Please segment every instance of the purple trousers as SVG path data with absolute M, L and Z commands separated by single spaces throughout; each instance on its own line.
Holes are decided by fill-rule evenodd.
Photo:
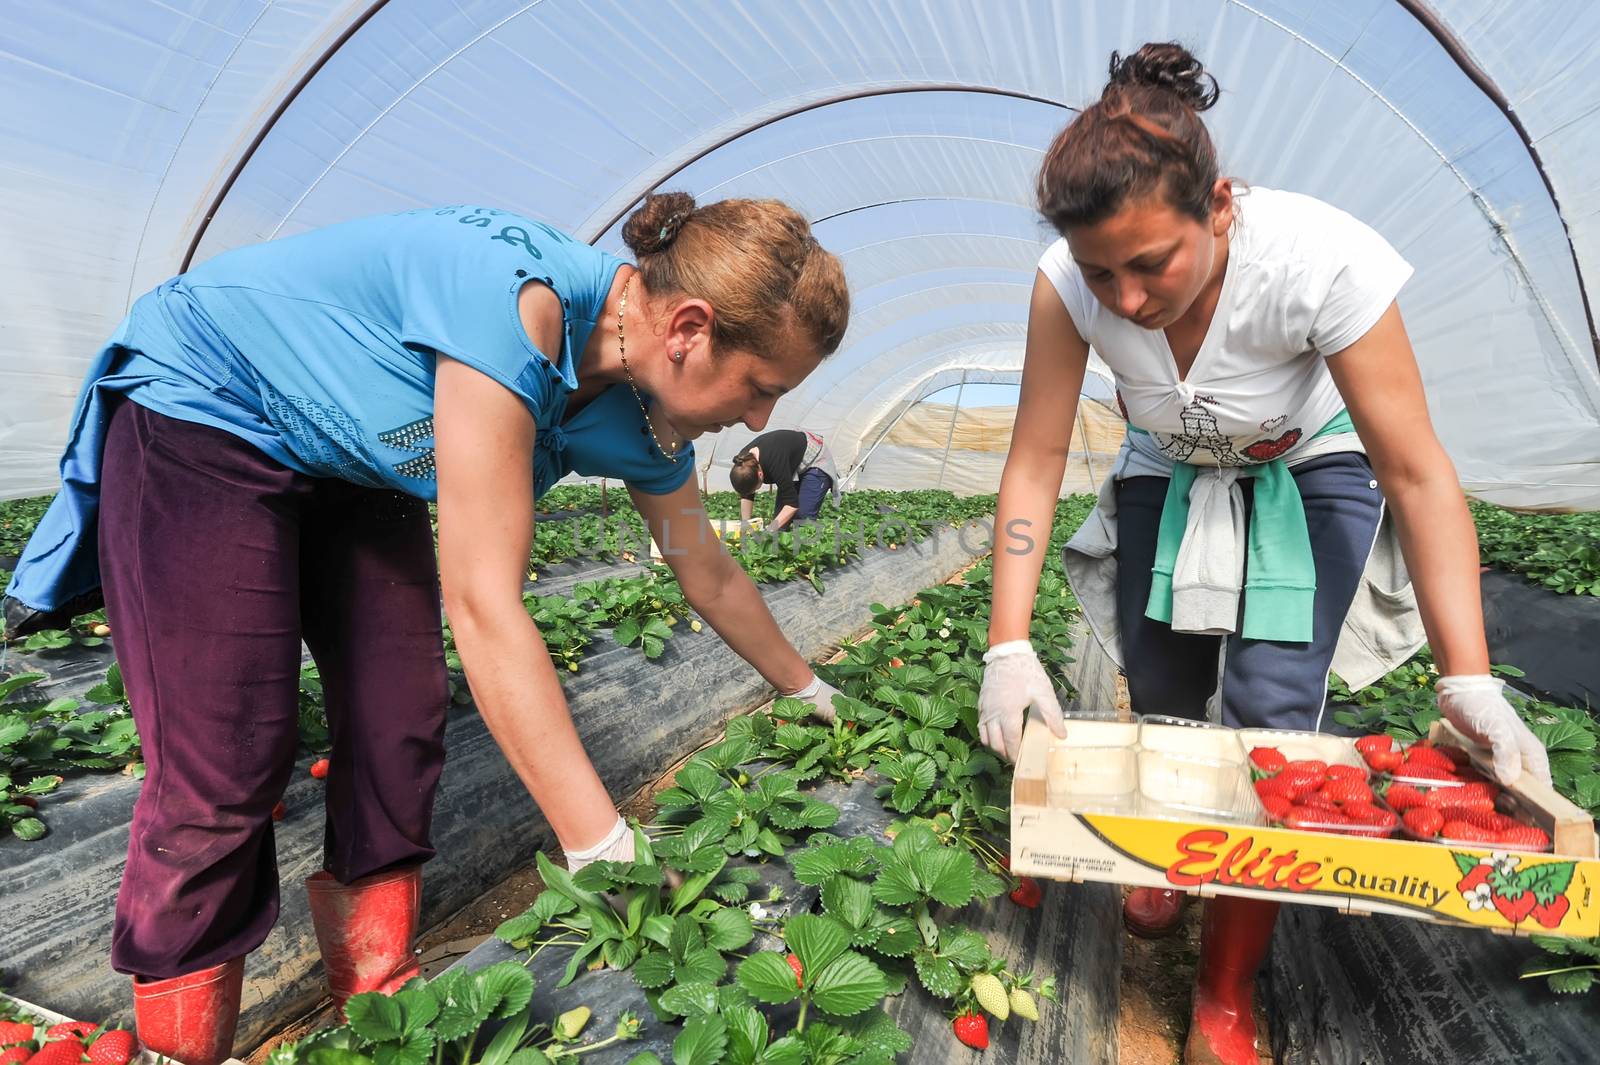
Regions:
M 123 402 L 108 428 L 99 522 L 102 575 L 117 657 L 142 742 L 147 773 L 134 812 L 112 943 L 112 965 L 121 972 L 156 980 L 182 975 L 246 954 L 264 942 L 278 915 L 279 886 L 271 811 L 284 792 L 295 766 L 302 638 L 310 648 L 321 672 L 333 745 L 326 794 L 325 867 L 341 882 L 428 860 L 432 801 L 442 766 L 447 687 L 434 550 L 426 504 L 409 496 L 301 474 L 283 467 L 233 435 Z

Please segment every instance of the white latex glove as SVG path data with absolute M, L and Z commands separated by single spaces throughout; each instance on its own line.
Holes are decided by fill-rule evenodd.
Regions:
M 1029 641 L 1017 640 L 992 646 L 984 655 L 985 667 L 979 697 L 979 737 L 984 744 L 1001 756 L 1014 761 L 1018 754 L 1027 711 L 1030 706 L 1036 709 L 1044 722 L 1058 739 L 1065 736 L 1064 720 L 1053 686 Z
M 564 851 L 568 873 L 575 873 L 590 863 L 601 860 L 624 862 L 632 862 L 635 858 L 634 836 L 631 829 L 619 814 L 616 823 L 607 835 L 598 843 L 591 847 L 576 851 Z
M 813 675 L 809 684 L 794 692 L 784 693 L 785 697 L 798 699 L 809 704 L 811 708 L 811 714 L 831 724 L 835 719 L 836 713 L 832 700 L 834 695 L 839 694 L 837 689 Z
M 1504 785 L 1512 785 L 1524 771 L 1549 785 L 1551 778 L 1547 750 L 1518 716 L 1503 694 L 1504 681 L 1488 675 L 1443 676 L 1435 684 L 1437 703 L 1443 717 L 1469 738 L 1489 748 L 1492 752 L 1494 776 Z

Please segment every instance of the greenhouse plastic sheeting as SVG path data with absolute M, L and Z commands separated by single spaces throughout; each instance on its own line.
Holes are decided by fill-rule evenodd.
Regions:
M 1110 51 L 1173 38 L 1193 45 L 1226 91 L 1208 118 L 1229 174 L 1322 197 L 1378 228 L 1418 269 L 1400 298 L 1428 387 L 1431 412 L 1467 489 L 1506 505 L 1600 507 L 1600 373 L 1585 285 L 1600 265 L 1599 84 L 1600 7 L 1581 0 L 1498 4 L 1485 0 L 1133 0 L 878 0 L 795 0 L 643 5 L 614 0 L 82 0 L 57 6 L 0 0 L 0 94 L 9 104 L 0 131 L 7 234 L 0 264 L 0 498 L 49 491 L 83 368 L 134 298 L 193 260 L 360 214 L 473 201 L 520 211 L 615 249 L 618 220 L 652 188 L 789 198 L 815 221 L 820 240 L 842 254 L 855 291 L 856 321 L 840 352 L 779 407 L 773 424 L 806 426 L 852 456 L 878 416 L 853 402 L 866 395 L 889 407 L 939 368 L 1019 368 L 1033 264 L 1050 237 L 1031 210 L 1032 179 L 1050 135 L 1100 92 Z M 734 449 L 706 440 L 702 461 L 724 465 Z

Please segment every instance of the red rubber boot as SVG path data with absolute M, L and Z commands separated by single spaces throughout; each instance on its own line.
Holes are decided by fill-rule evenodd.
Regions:
M 317 873 L 306 881 L 313 923 L 333 1002 L 340 1013 L 350 996 L 370 991 L 393 992 L 421 971 L 413 951 L 419 917 L 421 893 L 421 867 L 413 866 L 364 878 L 343 886 L 327 871 Z
M 244 958 L 239 958 L 204 970 L 169 979 L 132 981 L 137 1038 L 145 1049 L 188 1065 L 218 1065 L 230 1057 L 240 1006 Z
M 1145 887 L 1132 889 L 1125 900 L 1123 912 L 1124 924 L 1128 931 L 1142 938 L 1155 939 L 1170 935 L 1179 927 L 1187 900 L 1187 894 L 1175 890 Z
M 1183 1058 L 1185 1065 L 1257 1065 L 1256 1031 L 1253 1012 L 1254 982 L 1266 954 L 1279 907 L 1279 903 L 1219 895 L 1206 901 L 1203 919 L 1201 951 L 1190 1028 Z

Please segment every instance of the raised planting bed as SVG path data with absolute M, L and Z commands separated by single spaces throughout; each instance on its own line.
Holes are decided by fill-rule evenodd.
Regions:
M 1600 712 L 1600 596 L 1561 594 L 1517 574 L 1490 569 L 1481 574 L 1482 604 L 1491 661 L 1513 665 L 1523 674 L 1511 683 L 1553 703 Z
M 942 1061 L 971 1053 L 956 1036 L 982 1025 L 993 1061 L 1108 1063 L 1118 1061 L 1120 896 L 1113 886 L 1039 886 L 1003 875 L 991 829 L 1001 810 L 972 812 L 1007 773 L 971 745 L 970 639 L 984 625 L 978 605 L 988 593 L 984 566 L 965 587 L 926 590 L 906 607 L 878 610 L 873 640 L 854 644 L 834 671 L 849 696 L 834 727 L 790 722 L 791 703 L 731 722 L 723 739 L 676 772 L 673 787 L 655 796 L 662 812 L 636 839 L 654 853 L 644 864 L 601 863 L 573 876 L 541 860 L 546 890 L 527 912 L 513 919 L 426 988 L 400 992 L 396 1008 L 377 1000 L 357 1004 L 353 1023 L 279 1050 L 285 1062 L 313 1061 L 318 1048 L 342 1048 L 380 1061 L 397 1030 L 374 1019 L 428 1015 L 410 995 L 475 1002 L 468 985 L 523 988 L 498 1016 L 486 1016 L 473 1044 L 508 1054 L 520 1038 L 533 1064 L 576 1051 L 593 1063 L 833 1062 Z M 1057 610 L 1034 633 L 1068 690 L 1107 693 L 1114 683 L 1112 665 Z M 424 1022 L 403 1033 L 404 1041 L 449 1041 L 442 1060 L 454 1063 L 463 1039 L 458 1025 L 438 1032 Z M 919 666 L 901 660 L 930 641 L 941 645 Z M 905 770 L 929 751 L 927 780 Z M 1047 581 L 1044 600 L 1060 607 L 1059 581 Z M 683 871 L 682 881 L 664 877 L 656 861 Z
M 0 935 L 8 946 L 3 977 L 19 995 L 62 1011 L 112 1020 L 129 1018 L 128 985 L 107 963 L 114 897 L 127 844 L 127 823 L 139 783 L 126 777 L 86 776 L 68 780 L 61 790 L 71 801 L 50 804 L 50 835 L 36 843 L 0 839 L 0 862 L 8 875 Z M 714 737 L 729 717 L 760 703 L 770 693 L 760 678 L 709 631 L 697 634 L 679 631 L 654 662 L 605 638 L 597 641 L 567 687 L 580 732 L 614 795 L 627 796 L 695 748 Z M 440 921 L 532 858 L 549 833 L 475 713 L 456 708 L 447 727 L 448 758 L 435 810 L 433 838 L 440 854 L 425 874 L 424 923 Z M 289 817 L 276 828 L 284 891 L 282 916 L 274 933 L 249 960 L 238 1045 L 252 1045 L 319 1000 L 322 980 L 300 880 L 320 867 L 320 783 L 297 771 L 285 798 Z M 958 570 L 981 550 L 985 536 L 976 522 L 891 551 L 873 550 L 853 564 L 829 572 L 825 596 L 803 582 L 763 586 L 763 592 L 789 638 L 803 653 L 813 657 L 868 622 L 873 601 L 897 602 Z

